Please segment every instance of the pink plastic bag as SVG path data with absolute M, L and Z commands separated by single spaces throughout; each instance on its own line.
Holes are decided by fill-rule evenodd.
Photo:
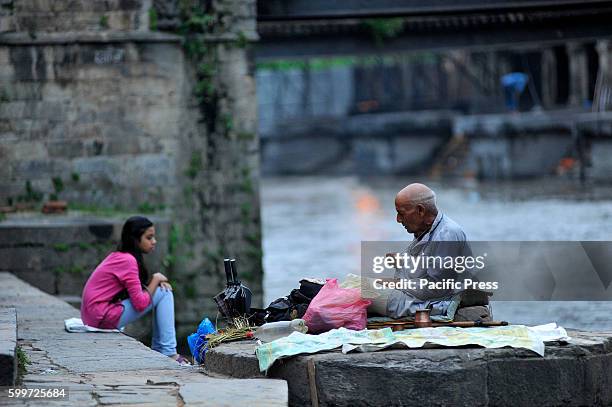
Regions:
M 338 287 L 337 279 L 327 279 L 326 283 L 312 300 L 306 312 L 303 317 L 308 327 L 308 333 L 319 333 L 328 331 L 335 328 L 343 327 L 354 330 L 361 330 L 365 328 L 367 323 L 367 308 L 372 302 L 361 298 L 360 290 L 356 288 L 347 289 Z

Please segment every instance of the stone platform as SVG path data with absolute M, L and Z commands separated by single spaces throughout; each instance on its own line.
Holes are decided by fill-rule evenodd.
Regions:
M 497 349 L 471 348 L 401 349 L 367 353 L 342 354 L 338 351 L 293 357 L 277 361 L 268 372 L 268 377 L 288 380 L 289 402 L 292 406 L 313 406 L 311 395 L 316 398 L 320 406 L 412 405 L 427 406 L 435 405 L 504 406 L 611 405 L 612 401 L 612 333 L 602 333 L 569 331 L 572 341 L 568 344 L 547 344 L 544 358 L 528 350 L 507 348 Z M 206 354 L 206 371 L 244 378 L 264 377 L 259 371 L 254 351 L 256 344 L 252 340 L 221 345 Z
M 10 307 L 6 308 L 0 308 L 0 386 L 9 386 L 14 384 L 17 376 L 17 358 L 16 349 L 17 341 L 16 336 L 17 332 L 15 308 Z
M 237 405 L 260 406 L 287 406 L 287 385 L 284 381 L 258 378 L 244 380 L 206 375 L 200 367 L 182 367 L 169 358 L 154 351 L 129 336 L 119 333 L 68 333 L 64 330 L 63 321 L 68 318 L 79 317 L 79 311 L 66 303 L 31 286 L 8 273 L 0 273 L 0 309 L 14 307 L 17 315 L 17 345 L 23 352 L 30 363 L 25 366 L 27 371 L 18 380 L 19 385 L 27 387 L 65 387 L 69 389 L 69 398 L 65 400 L 53 400 L 9 399 L 0 392 L 0 405 L 100 406 L 105 405 L 172 406 L 230 406 Z

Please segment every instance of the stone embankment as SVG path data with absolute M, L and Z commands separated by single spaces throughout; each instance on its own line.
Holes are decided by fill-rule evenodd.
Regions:
M 13 364 L 17 353 L 22 353 L 26 371 L 17 379 L 19 385 L 26 387 L 69 388 L 69 397 L 65 400 L 48 401 L 50 405 L 91 406 L 110 405 L 193 406 L 228 406 L 232 405 L 266 406 L 287 405 L 287 386 L 286 381 L 260 378 L 243 380 L 205 375 L 200 367 L 182 367 L 170 359 L 154 351 L 132 338 L 121 333 L 68 333 L 64 330 L 63 321 L 68 318 L 79 317 L 79 311 L 66 303 L 31 286 L 9 273 L 0 273 L 0 357 L 3 362 L 6 357 Z M 9 400 L 3 393 L 0 397 L 0 405 L 42 405 L 41 400 Z M 11 324 L 11 311 L 16 309 L 16 323 Z M 14 374 L 3 369 L 0 373 Z
M 8 386 L 14 383 L 17 377 L 17 341 L 16 337 L 17 331 L 15 308 L 10 307 L 6 308 L 0 308 L 0 386 Z
M 275 362 L 269 371 L 267 377 L 287 380 L 289 391 L 289 403 L 293 406 L 362 406 L 371 405 L 386 406 L 405 405 L 428 406 L 462 405 L 469 406 L 561 406 L 612 405 L 612 333 L 568 331 L 572 342 L 547 344 L 544 358 L 529 350 L 508 348 L 496 349 L 472 348 L 400 349 L 368 353 L 343 354 L 338 351 L 293 357 Z M 222 345 L 208 352 L 206 360 L 206 371 L 242 378 L 265 377 L 259 372 L 254 342 L 237 342 Z

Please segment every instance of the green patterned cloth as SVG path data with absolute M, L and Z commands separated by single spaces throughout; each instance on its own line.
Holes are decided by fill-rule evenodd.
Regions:
M 388 328 L 377 330 L 370 330 L 354 331 L 343 328 L 335 329 L 319 335 L 311 335 L 295 332 L 288 336 L 259 346 L 256 350 L 260 371 L 266 371 L 277 359 L 302 354 L 310 354 L 340 348 L 344 354 L 355 350 L 364 352 L 377 351 L 398 344 L 411 348 L 418 348 L 428 344 L 443 346 L 453 346 L 476 345 L 488 348 L 508 347 L 530 349 L 542 357 L 544 353 L 544 341 L 568 340 L 566 330 L 553 323 L 534 327 L 528 327 L 521 325 L 515 325 L 485 328 L 466 328 L 446 327 L 411 329 L 395 332 Z

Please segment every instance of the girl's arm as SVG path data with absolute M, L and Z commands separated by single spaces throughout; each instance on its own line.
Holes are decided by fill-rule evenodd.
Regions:
M 139 278 L 137 261 L 131 256 L 126 260 L 125 267 L 121 267 L 121 271 L 117 275 L 128 292 L 129 297 L 136 311 L 141 312 L 151 303 L 152 296 L 148 289 L 144 290 Z M 153 278 L 151 282 L 153 283 L 157 279 Z
M 154 295 L 155 290 L 159 285 L 159 284 L 163 282 L 167 282 L 168 280 L 163 274 L 159 273 L 154 273 L 151 279 L 151 280 L 146 288 L 151 297 Z

